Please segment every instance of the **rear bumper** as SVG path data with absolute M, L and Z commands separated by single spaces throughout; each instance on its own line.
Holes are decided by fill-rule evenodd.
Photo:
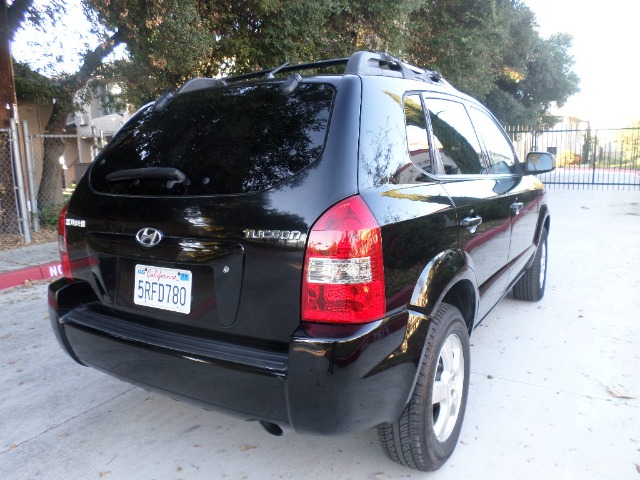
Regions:
M 223 342 L 219 339 L 194 337 L 185 333 L 163 331 L 129 319 L 123 319 L 108 311 L 92 309 L 90 288 L 83 282 L 60 279 L 49 287 L 50 320 L 59 342 L 69 355 L 81 364 L 93 367 L 131 383 L 212 409 L 223 411 L 248 419 L 258 419 L 291 426 L 295 431 L 328 435 L 363 431 L 382 423 L 393 421 L 400 415 L 412 391 L 429 321 L 426 317 L 405 310 L 377 322 L 357 327 L 339 338 L 311 338 L 300 328 L 280 350 Z

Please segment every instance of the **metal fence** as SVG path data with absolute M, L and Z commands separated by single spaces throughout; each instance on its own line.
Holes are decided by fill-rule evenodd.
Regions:
M 0 129 L 0 241 L 7 244 L 30 243 L 33 234 L 43 230 L 50 231 L 55 229 L 59 212 L 74 185 L 84 173 L 94 157 L 104 145 L 104 135 L 92 129 L 91 134 L 86 136 L 78 134 L 49 134 L 31 135 L 26 120 L 19 125 L 13 121 L 8 129 Z
M 25 195 L 24 174 L 20 151 L 19 139 L 16 126 L 12 125 L 10 129 L 0 129 L 0 234 L 20 236 L 28 243 L 31 237 L 31 229 L 29 221 L 29 206 Z
M 11 148 L 12 146 L 12 136 L 10 130 L 6 129 L 0 129 L 0 233 L 13 233 L 17 226 L 17 214 L 15 197 L 13 168 Z
M 507 126 L 507 132 L 511 138 L 520 158 L 524 159 L 528 151 L 546 151 L 556 155 L 556 170 L 540 176 L 549 188 L 580 189 L 640 190 L 640 128 L 600 129 L 565 127 L 550 129 L 535 127 Z
M 73 185 L 74 181 L 72 162 L 77 161 L 78 153 L 77 145 L 78 139 L 76 134 L 41 134 L 41 135 L 25 135 L 27 145 L 25 149 L 27 161 L 35 165 L 33 173 L 34 183 L 37 187 L 37 196 L 34 200 L 37 204 L 38 220 L 43 227 L 56 226 L 58 214 L 69 195 L 69 187 Z

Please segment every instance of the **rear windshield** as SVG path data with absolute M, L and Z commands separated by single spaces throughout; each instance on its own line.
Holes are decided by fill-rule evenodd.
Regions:
M 316 83 L 304 83 L 291 95 L 283 95 L 276 84 L 248 85 L 201 90 L 176 96 L 162 109 L 155 111 L 153 105 L 145 107 L 123 127 L 95 161 L 90 176 L 92 186 L 99 192 L 114 194 L 153 195 L 203 195 L 248 193 L 267 189 L 299 172 L 317 159 L 323 150 L 335 91 L 333 85 Z

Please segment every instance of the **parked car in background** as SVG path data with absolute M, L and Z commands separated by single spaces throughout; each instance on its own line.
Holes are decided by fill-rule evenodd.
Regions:
M 419 470 L 437 470 L 454 451 L 464 418 L 470 371 L 469 334 L 509 290 L 519 299 L 537 301 L 544 296 L 550 219 L 543 186 L 534 175 L 554 169 L 551 154 L 533 152 L 521 163 L 497 121 L 480 103 L 454 89 L 437 73 L 411 66 L 383 53 L 357 52 L 348 58 L 291 66 L 225 79 L 196 79 L 140 109 L 113 138 L 82 179 L 59 219 L 60 248 L 65 277 L 49 286 L 50 321 L 60 343 L 72 359 L 132 383 L 183 400 L 260 422 L 270 433 L 281 434 L 284 425 L 298 432 L 326 435 L 349 434 L 376 427 L 384 451 L 394 461 Z

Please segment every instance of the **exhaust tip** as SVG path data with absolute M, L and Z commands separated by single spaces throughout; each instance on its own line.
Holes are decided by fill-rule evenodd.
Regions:
M 258 421 L 262 427 L 269 433 L 275 436 L 281 436 L 283 435 L 283 431 L 281 427 L 276 424 L 262 420 Z

